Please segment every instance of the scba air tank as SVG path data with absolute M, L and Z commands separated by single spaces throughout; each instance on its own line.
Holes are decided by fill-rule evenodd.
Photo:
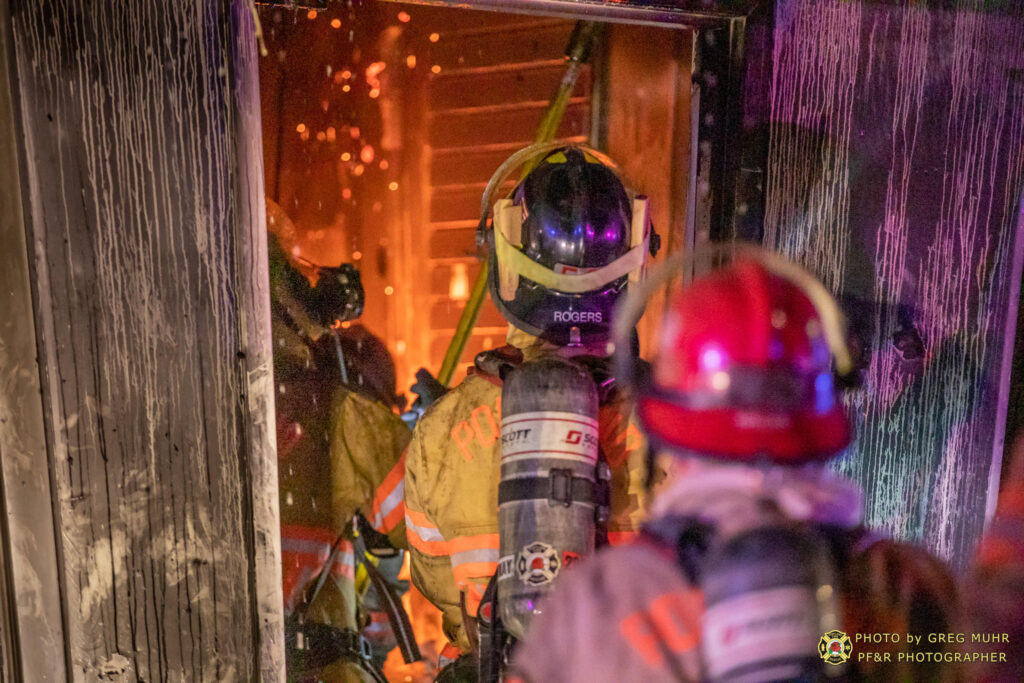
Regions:
M 809 530 L 769 526 L 749 530 L 713 547 L 702 567 L 701 589 L 705 599 L 701 644 L 705 671 L 701 679 L 716 683 L 762 683 L 778 681 L 826 681 L 824 674 L 842 674 L 841 665 L 849 655 L 848 640 L 839 630 L 839 607 L 833 562 L 824 540 Z M 821 648 L 838 643 L 832 667 L 822 663 L 829 653 Z M 832 644 L 828 634 L 840 634 Z
M 527 629 L 533 615 L 544 609 L 540 601 L 566 567 L 595 549 L 595 511 L 600 498 L 597 478 L 598 446 L 598 393 L 590 374 L 578 365 L 560 358 L 544 358 L 524 364 L 507 375 L 502 392 L 502 420 L 501 479 L 499 487 L 499 523 L 501 556 L 498 572 L 498 601 L 505 630 L 520 639 Z

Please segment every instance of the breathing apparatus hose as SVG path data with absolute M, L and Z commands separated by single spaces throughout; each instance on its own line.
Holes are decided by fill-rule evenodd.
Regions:
M 545 143 L 553 140 L 562 121 L 570 98 L 583 67 L 603 31 L 604 25 L 596 22 L 577 22 L 566 51 L 567 67 L 557 90 L 546 110 L 535 137 L 535 143 Z M 438 376 L 438 381 L 445 386 L 449 385 L 476 321 L 487 293 L 488 261 L 484 260 L 481 264 L 480 270 L 443 360 Z M 497 188 L 485 193 L 482 214 L 486 216 Z M 536 158 L 523 166 L 522 177 L 526 176 L 537 163 Z

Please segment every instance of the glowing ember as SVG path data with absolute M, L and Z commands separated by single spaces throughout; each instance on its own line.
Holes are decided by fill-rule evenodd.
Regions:
M 353 175 L 357 176 L 361 176 L 365 170 L 363 164 L 359 164 L 354 167 L 353 171 Z
M 312 20 L 316 19 L 317 15 L 318 14 L 316 10 L 309 10 L 307 13 L 307 19 Z
M 341 155 L 341 160 L 346 162 L 351 160 L 352 156 L 350 152 L 346 152 Z
M 353 261 L 357 261 L 361 259 L 362 255 L 360 251 L 354 251 L 352 254 L 352 259 Z
M 411 16 L 405 11 L 402 11 L 398 13 L 397 17 L 400 22 L 405 23 L 409 22 L 411 20 Z
M 398 190 L 398 183 L 393 181 L 388 186 L 389 190 L 394 191 Z
M 345 92 L 349 92 L 351 89 L 351 87 L 347 84 L 342 87 L 342 91 Z
M 366 69 L 365 74 L 366 80 L 371 89 L 369 93 L 369 98 L 375 98 L 379 96 L 381 84 L 379 76 L 386 68 L 386 63 L 382 61 L 372 62 Z
M 439 38 L 440 38 L 439 34 L 435 32 L 436 33 L 431 33 L 429 36 L 429 41 L 432 42 L 438 42 Z
M 306 126 L 304 123 L 300 123 L 296 126 L 296 130 L 298 133 L 302 133 L 306 131 Z
M 375 156 L 375 151 L 372 145 L 365 145 L 360 151 L 360 158 L 363 163 L 368 164 L 372 162 Z
M 440 73 L 441 69 L 441 65 L 435 65 L 431 67 L 431 71 L 435 74 L 436 74 Z
M 331 21 L 331 24 L 332 28 L 336 29 L 340 29 L 341 25 L 341 20 L 336 18 Z
M 385 287 L 384 292 L 386 296 L 391 296 L 394 292 L 394 288 L 390 285 Z
M 415 55 L 410 54 L 406 58 L 406 63 L 408 68 L 416 68 L 417 59 Z
M 382 170 L 387 170 L 389 167 L 389 163 L 386 159 L 380 161 L 379 168 Z

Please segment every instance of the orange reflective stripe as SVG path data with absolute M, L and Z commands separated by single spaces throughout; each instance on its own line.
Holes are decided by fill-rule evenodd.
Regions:
M 488 579 L 495 574 L 497 570 L 498 562 L 473 562 L 460 564 L 453 567 L 453 574 L 457 584 L 461 587 L 471 585 L 470 579 Z
M 471 553 L 475 551 L 492 551 L 496 554 L 500 546 L 498 534 L 485 534 L 457 537 L 451 540 L 446 540 L 437 528 L 423 514 L 407 508 L 405 513 L 406 525 L 406 534 L 411 546 L 427 554 L 435 556 L 450 556 L 460 553 Z
M 434 556 L 449 556 L 448 545 L 443 536 L 424 514 L 405 507 L 406 535 L 410 546 L 426 554 Z
M 388 533 L 394 529 L 404 516 L 404 493 L 405 453 L 401 457 L 378 488 L 373 501 L 371 523 L 376 530 L 382 533 Z
M 406 535 L 410 545 L 414 548 L 428 555 L 443 557 L 449 555 L 446 542 L 442 541 L 429 541 L 422 539 L 408 523 L 408 516 L 407 519 L 407 531 Z
M 400 503 L 388 514 L 383 517 L 377 529 L 379 532 L 386 534 L 393 530 L 404 518 L 405 514 L 405 510 L 404 503 Z
M 381 506 L 386 499 L 404 479 L 405 473 L 405 454 L 404 452 L 392 469 L 378 487 L 373 502 L 373 508 L 375 512 L 380 510 Z
M 484 588 L 470 582 L 465 588 L 466 609 L 470 616 L 476 617 L 483 598 Z
M 413 524 L 419 527 L 435 530 L 436 532 L 437 528 L 425 514 L 407 507 L 405 515 Z
M 471 550 L 494 549 L 496 550 L 500 548 L 500 542 L 498 533 L 491 534 L 482 534 L 478 535 L 457 537 L 449 541 L 450 549 L 450 554 Z

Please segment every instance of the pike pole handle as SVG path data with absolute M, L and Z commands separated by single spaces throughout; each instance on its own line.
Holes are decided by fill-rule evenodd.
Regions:
M 562 121 L 570 98 L 583 66 L 589 58 L 590 52 L 604 30 L 604 25 L 596 22 L 577 22 L 566 50 L 567 68 L 556 92 L 544 114 L 534 141 L 539 143 L 553 140 Z M 488 270 L 488 261 L 484 259 L 468 300 L 458 322 L 456 330 L 447 350 L 437 380 L 444 386 L 449 386 L 459 361 L 464 351 L 486 295 Z M 522 174 L 524 178 L 537 162 L 531 161 L 525 165 Z

